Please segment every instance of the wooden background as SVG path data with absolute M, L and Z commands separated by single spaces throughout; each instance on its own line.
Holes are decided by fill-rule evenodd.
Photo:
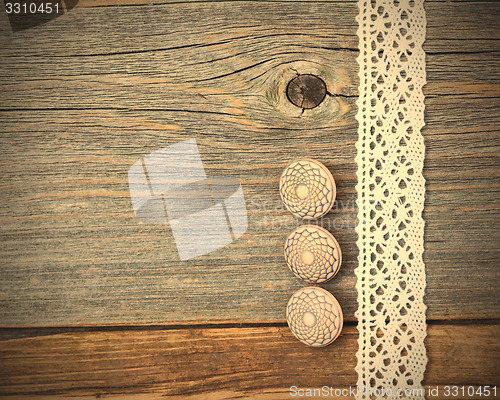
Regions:
M 214 399 L 237 398 L 287 398 L 290 385 L 307 387 L 356 385 L 355 354 L 357 348 L 355 275 L 356 259 L 355 163 L 357 75 L 356 1 L 315 2 L 273 1 L 192 2 L 88 0 L 59 18 L 28 30 L 12 33 L 5 14 L 0 17 L 1 45 L 0 65 L 2 154 L 0 158 L 0 394 L 17 397 L 47 396 L 145 398 L 165 396 Z M 426 156 L 424 174 L 427 181 L 425 248 L 428 318 L 426 385 L 500 385 L 499 217 L 500 5 L 495 2 L 455 2 L 427 1 L 427 71 L 425 129 Z M 140 224 L 132 213 L 126 172 L 136 160 L 164 146 L 196 137 L 208 175 L 228 175 L 241 180 L 249 214 L 248 233 L 229 246 L 193 260 L 179 262 L 169 225 Z M 287 270 L 281 252 L 284 239 L 298 222 L 280 206 L 277 184 L 282 169 L 293 159 L 304 155 L 327 164 L 337 182 L 337 205 L 322 223 L 333 232 L 342 247 L 344 263 L 338 276 L 325 286 L 340 300 L 346 321 L 342 337 L 325 349 L 308 349 L 293 338 L 284 321 L 284 308 L 291 293 L 304 285 Z M 282 91 L 296 73 L 314 73 L 324 79 L 331 94 L 318 108 L 303 111 L 288 103 Z

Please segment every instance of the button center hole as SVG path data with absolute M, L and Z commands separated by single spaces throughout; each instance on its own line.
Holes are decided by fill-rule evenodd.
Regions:
M 303 322 L 306 326 L 310 328 L 314 326 L 316 322 L 316 318 L 314 314 L 308 311 L 303 314 Z
M 297 185 L 295 190 L 296 194 L 299 199 L 303 200 L 307 198 L 309 194 L 309 190 L 306 184 L 300 184 L 298 185 Z
M 301 255 L 301 259 L 304 264 L 307 265 L 311 265 L 314 263 L 314 259 L 315 259 L 314 255 L 311 251 L 307 250 L 304 250 Z

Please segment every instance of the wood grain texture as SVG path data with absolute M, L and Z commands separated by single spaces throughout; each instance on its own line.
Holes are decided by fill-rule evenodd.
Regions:
M 303 284 L 287 269 L 282 254 L 283 241 L 298 223 L 280 204 L 277 181 L 284 167 L 299 156 L 317 159 L 330 168 L 337 183 L 337 205 L 321 224 L 332 231 L 342 247 L 344 263 L 337 277 L 326 285 L 342 304 L 346 320 L 352 321 L 357 307 L 354 270 L 357 264 L 354 145 L 358 135 L 355 119 L 358 79 L 356 23 L 357 8 L 355 2 L 309 3 L 281 2 L 210 2 L 155 4 L 137 1 L 121 7 L 110 1 L 86 2 L 50 23 L 3 38 L 0 60 L 1 109 L 0 206 L 0 320 L 2 326 L 40 326 L 44 325 L 181 323 L 211 321 L 282 321 L 289 296 Z M 427 148 L 424 175 L 427 180 L 425 252 L 428 286 L 426 301 L 429 319 L 499 318 L 499 185 L 500 31 L 498 27 L 500 4 L 483 2 L 471 4 L 431 2 L 426 5 L 428 21 L 427 42 L 426 126 L 423 131 Z M 241 180 L 249 212 L 249 230 L 242 238 L 223 249 L 187 262 L 179 262 L 169 225 L 140 224 L 134 216 L 128 193 L 127 171 L 134 162 L 152 151 L 191 137 L 196 137 L 208 175 L 227 175 Z M 283 100 L 284 87 L 297 71 L 321 76 L 331 94 L 318 108 L 303 111 Z
M 81 398 L 112 398 L 116 395 L 141 395 L 209 399 L 260 398 L 287 399 L 290 386 L 295 385 L 302 388 L 327 386 L 343 388 L 356 384 L 357 378 L 354 368 L 358 334 L 355 326 L 347 326 L 334 344 L 322 349 L 308 347 L 297 341 L 287 327 L 268 327 L 155 330 L 63 333 L 54 335 L 0 341 L 0 394 L 34 398 L 38 395 L 56 395 Z M 423 385 L 499 385 L 500 370 L 499 366 L 500 348 L 497 338 L 500 333 L 499 325 L 429 325 L 426 344 L 430 360 Z

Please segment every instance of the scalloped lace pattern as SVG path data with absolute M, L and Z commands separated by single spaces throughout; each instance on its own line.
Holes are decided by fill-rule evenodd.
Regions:
M 425 285 L 425 267 L 422 259 L 424 223 L 422 217 L 425 189 L 425 183 L 422 173 L 424 157 L 424 142 L 420 131 L 424 124 L 424 99 L 422 88 L 425 83 L 425 55 L 422 48 L 426 24 L 423 0 L 359 0 L 358 5 L 360 12 L 358 17 L 360 94 L 358 104 L 359 135 L 357 145 L 358 183 L 357 187 L 359 265 L 357 270 L 359 348 L 357 358 L 358 386 L 366 389 L 358 398 L 382 398 L 382 390 L 408 394 L 402 398 L 415 399 L 424 398 L 421 384 L 427 361 L 424 339 L 426 335 L 425 307 L 423 300 Z

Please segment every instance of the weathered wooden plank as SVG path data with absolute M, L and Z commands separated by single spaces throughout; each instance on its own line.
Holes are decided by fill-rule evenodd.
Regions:
M 354 326 L 347 326 L 338 340 L 332 345 L 321 349 L 310 348 L 297 341 L 286 327 L 212 328 L 199 328 L 164 330 L 145 330 L 65 333 L 45 336 L 0 341 L 0 394 L 5 395 L 19 395 L 34 398 L 36 394 L 107 398 L 114 395 L 136 395 L 152 393 L 158 396 L 182 396 L 198 398 L 261 398 L 253 396 L 267 395 L 271 398 L 282 398 L 292 385 L 303 388 L 329 386 L 336 388 L 344 388 L 356 384 L 355 357 L 358 333 Z M 500 356 L 499 325 L 454 325 L 429 325 L 426 343 L 429 360 L 424 385 L 499 385 L 500 368 L 497 361 Z
M 280 205 L 276 184 L 281 171 L 291 159 L 305 155 L 328 164 L 337 180 L 339 207 L 322 222 L 336 234 L 344 253 L 344 266 L 336 279 L 326 286 L 340 299 L 347 320 L 353 320 L 356 301 L 354 269 L 357 255 L 355 244 L 355 164 L 357 72 L 356 4 L 336 3 L 313 4 L 258 2 L 167 4 L 163 6 L 107 7 L 110 3 L 81 2 L 83 7 L 42 26 L 10 36 L 0 59 L 2 93 L 1 130 L 2 140 L 0 213 L 2 300 L 0 319 L 3 325 L 40 325 L 178 322 L 185 321 L 284 321 L 283 308 L 292 292 L 302 286 L 284 267 L 280 246 L 296 222 Z M 470 17 L 470 4 L 428 4 L 428 75 L 425 137 L 427 148 L 425 174 L 428 190 L 425 214 L 428 318 L 490 318 L 499 316 L 498 294 L 498 170 L 499 81 L 498 52 L 498 4 L 478 3 L 476 17 Z M 127 169 L 141 157 L 164 146 L 196 136 L 208 175 L 228 175 L 242 180 L 250 221 L 247 235 L 218 252 L 184 263 L 178 260 L 169 226 L 139 224 L 133 215 L 127 187 Z M 276 88 L 284 85 L 295 69 L 321 74 L 334 95 L 320 108 L 304 112 L 276 102 Z
M 8 36 L 15 44 L 11 49 L 17 49 L 16 54 L 31 53 L 48 54 L 42 50 L 50 47 L 52 54 L 108 54 L 114 51 L 131 52 L 145 52 L 162 49 L 161 45 L 170 42 L 187 48 L 200 44 L 200 39 L 209 38 L 211 43 L 217 43 L 216 39 L 241 37 L 241 33 L 249 33 L 249 27 L 254 34 L 278 33 L 293 30 L 286 35 L 295 34 L 298 43 L 314 36 L 320 36 L 333 44 L 342 36 L 342 47 L 357 51 L 356 23 L 354 17 L 357 13 L 356 1 L 305 2 L 273 1 L 234 1 L 229 8 L 224 2 L 199 1 L 169 4 L 165 2 L 129 1 L 104 0 L 100 1 L 82 1 L 70 12 L 44 25 Z M 458 2 L 430 1 L 426 3 L 427 21 L 427 31 L 426 52 L 473 52 L 498 51 L 498 20 L 500 8 L 496 2 L 473 2 L 474 13 L 470 12 L 471 2 Z M 37 41 L 41 46 L 35 48 L 29 44 Z M 9 27 L 2 27 L 1 31 L 9 32 Z M 316 38 L 320 47 L 324 40 Z M 42 29 L 47 35 L 37 35 Z M 339 17 L 343 23 L 335 22 Z

